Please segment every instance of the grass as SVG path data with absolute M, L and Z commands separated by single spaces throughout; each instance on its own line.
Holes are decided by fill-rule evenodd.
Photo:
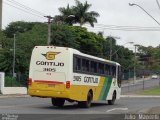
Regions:
M 157 88 L 153 88 L 141 91 L 137 92 L 137 94 L 144 95 L 160 95 L 160 87 L 155 87 Z

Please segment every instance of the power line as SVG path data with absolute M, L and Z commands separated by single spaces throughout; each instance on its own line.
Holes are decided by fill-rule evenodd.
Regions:
M 103 30 L 107 29 L 112 30 L 129 31 L 160 31 L 160 27 L 149 27 L 133 26 L 123 26 L 111 25 L 95 24 L 95 28 L 93 29 L 97 28 L 98 29 L 105 29 Z M 14 4 L 16 5 L 12 5 L 8 3 L 4 2 L 6 4 L 13 7 L 18 9 L 24 12 L 31 14 L 35 16 L 43 18 L 42 17 L 42 16 L 46 16 L 45 14 L 31 8 L 17 2 L 13 0 L 6 0 L 9 2 Z M 20 6 L 22 8 L 19 8 Z M 18 5 L 19 7 L 17 7 Z M 88 27 L 90 27 L 89 25 Z
M 130 27 L 128 28 L 151 28 L 160 29 L 160 27 L 149 27 L 137 26 L 122 26 L 114 25 L 110 25 L 98 24 L 97 23 L 94 25 L 100 26 L 104 26 L 115 27 L 126 28 Z
M 47 15 L 43 13 L 33 9 L 18 2 L 14 0 L 6 0 L 9 2 L 14 4 L 18 6 L 31 12 L 35 12 L 33 13 L 44 16 Z
M 124 26 L 110 25 L 96 24 L 95 23 L 95 27 L 92 29 L 101 29 L 105 30 L 106 29 L 113 30 L 128 31 L 160 31 L 160 27 L 147 27 L 133 26 Z M 87 27 L 93 28 L 88 24 L 84 25 Z
M 36 16 L 40 18 L 44 18 L 44 17 L 33 13 L 22 9 L 13 5 L 10 4 L 6 2 L 2 2 L 5 4 L 15 8 L 22 11 L 32 15 Z

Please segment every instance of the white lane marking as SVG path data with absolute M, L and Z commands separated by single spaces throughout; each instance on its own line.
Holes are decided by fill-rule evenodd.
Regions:
M 150 95 L 121 95 L 122 98 L 128 98 L 126 97 L 131 98 L 160 98 L 160 96 L 156 96 L 152 95 L 148 96 Z
M 40 103 L 38 104 L 31 104 L 21 105 L 17 105 L 5 106 L 0 106 L 0 108 L 5 108 L 18 107 L 25 107 L 38 105 L 46 105 L 46 103 Z
M 124 110 L 124 111 L 129 109 L 127 108 L 114 108 L 109 110 L 105 111 L 108 112 L 109 112 L 117 110 Z
M 8 108 L 13 107 L 15 106 L 0 106 L 0 108 Z

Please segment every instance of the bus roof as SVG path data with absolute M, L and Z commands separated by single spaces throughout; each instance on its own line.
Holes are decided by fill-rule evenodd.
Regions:
M 72 51 L 73 54 L 75 54 L 86 57 L 95 59 L 101 61 L 108 62 L 106 63 L 114 64 L 120 66 L 120 64 L 116 62 L 112 61 L 102 58 L 87 54 L 80 52 L 80 51 L 73 48 L 66 47 L 54 46 L 36 46 L 33 48 L 54 48 L 54 49 L 58 48 L 62 49 L 66 49 L 70 51 Z

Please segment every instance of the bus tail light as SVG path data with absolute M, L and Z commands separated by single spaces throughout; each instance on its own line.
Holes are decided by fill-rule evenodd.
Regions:
M 32 84 L 32 78 L 29 78 L 28 81 L 28 86 L 31 86 Z
M 66 88 L 70 88 L 70 81 L 66 81 Z

